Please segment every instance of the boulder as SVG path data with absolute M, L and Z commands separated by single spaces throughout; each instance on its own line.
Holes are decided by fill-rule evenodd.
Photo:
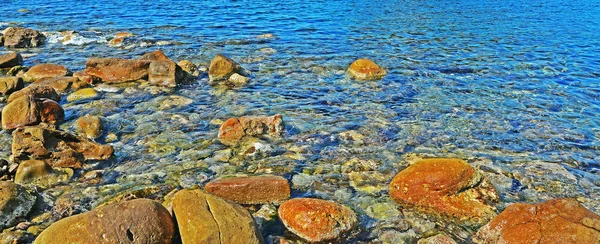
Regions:
M 583 206 L 574 199 L 555 199 L 549 201 L 537 204 L 516 203 L 509 205 L 506 209 L 490 222 L 484 226 L 475 234 L 474 243 L 582 243 L 600 243 L 600 217 Z
M 2 229 L 13 226 L 17 223 L 18 219 L 26 216 L 32 208 L 35 202 L 37 197 L 29 192 L 28 190 L 21 186 L 10 181 L 0 181 L 0 229 Z
M 112 146 L 108 145 L 100 145 L 86 138 L 73 135 L 58 130 L 36 126 L 30 126 L 17 129 L 13 133 L 12 155 L 13 161 L 18 162 L 30 159 L 42 160 L 54 167 L 62 167 L 81 168 L 84 162 L 88 160 L 105 160 L 112 156 L 114 150 Z
M 40 119 L 42 123 L 51 124 L 55 124 L 59 122 L 64 120 L 64 111 L 62 107 L 56 102 L 54 100 L 42 98 L 43 99 L 40 99 L 41 102 Z
M 106 83 L 119 83 L 144 79 L 148 78 L 148 69 L 151 61 L 147 60 L 132 60 L 113 58 L 90 58 L 86 63 L 86 68 L 84 72 Z
M 23 65 L 23 60 L 22 56 L 19 53 L 13 52 L 1 55 L 0 56 L 0 68 L 11 68 L 11 67 Z
M 231 118 L 225 121 L 221 126 L 218 133 L 218 140 L 224 144 L 232 146 L 238 144 L 241 139 L 246 136 L 258 136 L 263 135 L 280 136 L 283 131 L 283 120 L 281 114 L 268 117 L 249 117 Z
M 4 37 L 4 47 L 20 48 L 37 47 L 41 45 L 45 42 L 46 37 L 38 31 L 30 29 L 19 27 L 8 27 L 3 31 Z
M 140 56 L 140 60 L 157 61 L 171 61 L 163 52 L 159 50 L 155 50 L 155 51 L 144 54 L 141 58 Z
M 355 61 L 351 64 L 348 70 L 349 74 L 353 77 L 358 80 L 375 80 L 383 78 L 387 73 L 385 70 L 372 61 L 367 59 L 362 58 Z
M 75 123 L 76 129 L 76 131 L 78 131 L 80 135 L 84 136 L 90 139 L 94 139 L 99 137 L 102 135 L 103 131 L 103 125 L 101 119 L 97 116 L 93 116 L 88 114 L 77 119 Z
M 44 98 L 53 100 L 57 102 L 61 102 L 61 96 L 57 93 L 55 89 L 49 86 L 40 85 L 31 86 L 26 87 L 11 94 L 7 100 L 9 104 L 13 101 L 17 100 L 19 97 L 26 96 L 30 96 L 35 98 L 40 99 Z
M 63 120 L 64 118 L 64 111 L 61 106 L 52 100 L 46 99 L 37 99 L 32 96 L 22 96 L 5 106 L 2 111 L 2 128 L 5 130 L 9 130 L 29 125 L 35 125 L 44 122 L 53 124 Z
M 310 242 L 321 242 L 340 238 L 346 233 L 353 229 L 358 221 L 356 214 L 349 208 L 334 202 L 324 200 L 307 198 L 298 198 L 287 201 L 280 206 L 278 212 L 279 216 L 286 228 L 298 236 Z
M 495 208 L 487 203 L 498 201 L 498 195 L 494 187 L 485 180 L 478 171 L 461 159 L 443 158 L 430 158 L 416 162 L 400 172 L 395 176 L 390 184 L 389 191 L 390 196 L 395 202 L 404 207 L 413 208 L 419 211 L 470 227 L 477 227 L 486 223 L 496 215 Z
M 37 64 L 29 69 L 23 76 L 23 80 L 26 82 L 35 82 L 41 80 L 45 78 L 51 78 L 62 77 L 67 76 L 73 74 L 65 67 L 60 65 L 54 64 Z
M 219 54 L 217 55 L 211 60 L 208 73 L 211 84 L 216 84 L 220 81 L 225 81 L 229 79 L 234 73 L 243 74 L 245 73 L 243 69 L 239 64 L 232 60 L 224 56 Z
M 148 74 L 148 80 L 150 84 L 161 86 L 170 87 L 176 87 L 177 85 L 176 69 L 176 65 L 173 61 L 167 60 L 160 60 L 156 61 L 152 61 L 149 67 Z
M 241 204 L 255 204 L 278 203 L 288 200 L 290 197 L 290 187 L 288 181 L 284 178 L 280 176 L 254 176 L 250 177 L 237 177 L 220 179 L 209 182 L 205 186 L 205 190 L 216 196 Z
M 51 168 L 46 162 L 38 160 L 28 160 L 20 162 L 20 163 L 16 173 L 14 181 L 19 184 L 27 185 L 31 184 L 39 187 L 46 188 L 57 184 L 61 182 L 67 182 L 69 178 L 73 175 L 73 169 L 68 169 L 60 170 Z
M 77 90 L 82 88 L 88 86 L 88 84 L 80 81 L 77 77 L 73 77 L 69 76 L 67 77 L 62 77 L 44 78 L 39 80 L 35 83 L 34 83 L 30 85 L 37 86 L 41 85 L 44 86 L 49 86 L 53 88 L 58 92 L 63 93 L 70 89 L 73 90 Z
M 0 94 L 3 95 L 9 95 L 18 90 L 23 89 L 24 85 L 22 79 L 18 77 L 0 77 Z
M 200 74 L 200 72 L 196 65 L 191 62 L 192 61 L 186 60 L 182 60 L 178 62 L 178 66 L 180 66 L 181 67 L 183 71 L 187 72 L 187 74 L 193 78 L 195 78 L 199 76 Z
M 242 244 L 263 243 L 262 236 L 254 220 L 248 211 L 239 205 L 230 203 L 222 199 L 200 190 L 181 190 L 175 194 L 172 203 L 172 209 L 178 225 L 182 243 L 213 243 Z
M 39 244 L 86 243 L 92 244 L 111 243 L 131 243 L 164 244 L 172 243 L 175 235 L 175 225 L 168 211 L 160 204 L 152 200 L 146 199 L 136 199 L 129 201 L 99 207 L 89 212 L 68 217 L 60 220 L 52 224 L 37 237 L 34 243 Z

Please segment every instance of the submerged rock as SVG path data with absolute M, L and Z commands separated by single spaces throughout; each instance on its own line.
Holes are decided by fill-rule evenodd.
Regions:
M 446 158 L 432 158 L 419 161 L 398 173 L 390 184 L 389 193 L 391 198 L 400 205 L 413 208 L 432 215 L 437 215 L 466 226 L 480 226 L 484 224 L 496 215 L 494 207 L 487 203 L 498 200 L 498 195 L 493 187 L 476 170 L 463 160 Z
M 65 218 L 52 224 L 37 237 L 34 243 L 38 244 L 87 243 L 136 243 L 159 244 L 172 243 L 175 235 L 175 225 L 168 211 L 160 203 L 147 199 L 137 199 L 129 201 L 105 206 L 97 208 L 89 212 Z
M 233 85 L 234 86 L 242 86 L 246 84 L 250 81 L 250 78 L 234 73 L 228 78 L 229 84 Z
M 173 212 L 178 224 L 180 236 L 183 243 L 213 243 L 242 244 L 263 243 L 262 236 L 254 220 L 248 211 L 239 205 L 230 203 L 220 198 L 216 197 L 201 190 L 181 190 L 175 194 L 172 204 Z
M 36 125 L 42 122 L 54 124 L 64 119 L 64 111 L 59 104 L 52 100 L 43 98 L 41 99 L 37 99 L 32 96 L 22 96 L 11 102 L 2 110 L 2 128 L 8 130 L 30 125 Z
M 20 48 L 37 47 L 41 45 L 45 42 L 46 37 L 38 31 L 30 29 L 19 27 L 8 27 L 2 32 L 4 35 L 4 47 Z
M 73 170 L 69 169 L 61 170 L 56 170 L 51 167 L 46 162 L 38 160 L 28 160 L 20 162 L 20 163 L 15 176 L 15 183 L 26 185 L 30 184 L 41 187 L 46 188 L 54 185 L 61 182 L 67 182 L 73 174 Z
M 288 200 L 280 206 L 278 212 L 280 218 L 287 229 L 302 238 L 310 242 L 320 242 L 335 239 L 340 237 L 354 228 L 358 221 L 355 213 L 349 208 L 334 202 L 319 199 L 301 198 Z
M 100 95 L 95 89 L 91 88 L 86 88 L 75 91 L 67 96 L 67 101 L 69 102 L 73 102 L 82 100 L 93 99 L 99 97 Z
M 281 114 L 268 117 L 250 117 L 230 118 L 223 123 L 219 129 L 218 138 L 223 144 L 232 146 L 237 144 L 244 136 L 258 136 L 263 135 L 280 136 L 283 131 L 283 120 Z
M 372 61 L 367 59 L 362 58 L 355 61 L 349 66 L 348 72 L 351 76 L 358 80 L 375 80 L 383 78 L 387 73 L 385 70 Z
M 583 206 L 573 199 L 555 199 L 543 203 L 535 204 L 516 203 L 508 206 L 504 211 L 477 232 L 474 239 L 475 243 L 592 243 L 600 243 L 600 217 Z
M 209 75 L 209 80 L 212 86 L 221 83 L 228 80 L 233 74 L 244 75 L 245 73 L 244 69 L 237 63 L 231 59 L 219 54 L 217 55 L 211 60 L 208 73 Z
M 97 116 L 93 116 L 88 114 L 77 119 L 75 123 L 76 127 L 76 129 L 80 134 L 81 135 L 86 137 L 90 139 L 94 139 L 100 137 L 103 133 L 103 125 L 101 119 Z
M 41 85 L 31 86 L 31 85 L 26 87 L 11 94 L 7 100 L 7 103 L 10 103 L 20 97 L 25 96 L 31 96 L 37 99 L 41 99 L 44 98 L 53 100 L 57 102 L 61 102 L 61 96 L 57 93 L 55 89 L 49 86 Z
M 106 83 L 119 83 L 144 79 L 148 78 L 148 69 L 151 61 L 147 60 L 132 60 L 113 58 L 90 58 L 86 63 L 85 73 L 101 80 Z
M 454 244 L 458 243 L 451 238 L 444 234 L 439 234 L 437 235 L 426 238 L 421 239 L 416 243 L 419 244 Z
M 32 208 L 36 200 L 36 196 L 30 193 L 23 187 L 10 181 L 0 181 L 0 229 L 10 227 L 16 224 L 18 219 L 26 216 Z
M 18 90 L 23 89 L 24 85 L 22 79 L 18 77 L 0 77 L 0 94 L 3 95 L 9 95 Z
M 23 65 L 23 59 L 20 53 L 12 52 L 10 53 L 0 55 L 0 68 L 10 68 L 16 66 Z
M 64 167 L 81 168 L 84 162 L 88 160 L 105 160 L 112 156 L 114 150 L 112 146 L 108 145 L 100 145 L 86 138 L 75 136 L 62 131 L 38 126 L 29 126 L 17 129 L 13 133 L 12 156 L 15 162 L 31 159 L 43 160 L 54 167 Z
M 73 73 L 65 67 L 61 65 L 53 64 L 37 64 L 29 69 L 23 76 L 23 80 L 26 82 L 36 82 L 41 80 L 45 78 L 51 78 L 62 77 L 67 76 Z
M 284 178 L 280 176 L 253 176 L 249 177 L 239 177 L 227 178 L 211 181 L 205 185 L 205 190 L 219 197 L 241 204 L 261 204 L 277 202 L 282 202 L 290 198 L 290 187 L 288 181 Z

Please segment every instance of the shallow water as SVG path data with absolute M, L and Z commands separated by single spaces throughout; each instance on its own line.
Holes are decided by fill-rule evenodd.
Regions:
M 108 131 L 117 134 L 115 161 L 91 166 L 108 172 L 99 187 L 72 183 L 72 187 L 94 192 L 91 205 L 130 189 L 161 184 L 184 187 L 205 182 L 214 177 L 239 173 L 276 173 L 292 179 L 295 196 L 306 195 L 338 200 L 361 212 L 362 202 L 385 201 L 386 190 L 370 195 L 353 189 L 335 166 L 354 158 L 379 161 L 382 172 L 389 172 L 389 179 L 406 163 L 406 155 L 449 156 L 491 161 L 500 167 L 540 161 L 560 164 L 578 179 L 573 186 L 596 212 L 600 207 L 594 197 L 599 194 L 600 137 L 600 3 L 593 1 L 459 1 L 450 3 L 438 1 L 139 1 L 34 1 L 9 1 L 0 7 L 1 27 L 19 25 L 50 33 L 49 43 L 40 48 L 23 50 L 26 65 L 56 62 L 76 71 L 83 69 L 88 57 L 109 57 L 136 58 L 146 52 L 161 49 L 173 60 L 187 59 L 205 66 L 215 54 L 222 53 L 238 61 L 251 72 L 252 83 L 242 88 L 226 90 L 209 86 L 205 74 L 195 83 L 172 90 L 141 86 L 122 87 L 117 93 L 104 92 L 101 99 L 72 104 L 62 101 L 69 120 L 60 127 L 69 130 L 76 117 L 89 113 L 106 117 Z M 286 127 L 284 139 L 272 142 L 266 155 L 222 162 L 214 159 L 217 152 L 226 148 L 215 140 L 220 120 L 235 116 L 272 115 L 283 114 Z M 389 74 L 381 81 L 355 82 L 344 71 L 352 61 L 361 57 L 370 58 L 386 69 Z M 119 47 L 109 47 L 106 42 L 121 30 L 137 35 Z M 58 31 L 75 30 L 81 37 L 63 44 Z M 0 155 L 10 157 L 10 134 L 3 133 Z M 161 102 L 176 98 L 193 100 L 170 106 Z M 271 32 L 277 38 L 264 40 L 255 36 Z M 363 219 L 365 229 L 379 225 Z M 519 200 L 506 196 L 505 203 Z M 556 196 L 572 194 L 558 190 Z

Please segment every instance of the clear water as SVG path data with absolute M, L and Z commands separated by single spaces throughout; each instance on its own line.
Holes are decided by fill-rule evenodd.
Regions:
M 80 43 L 66 44 L 54 42 L 37 49 L 21 50 L 27 54 L 26 65 L 46 62 L 63 64 L 74 70 L 82 70 L 89 56 L 135 58 L 146 52 L 161 49 L 173 60 L 187 59 L 205 66 L 215 54 L 222 53 L 238 61 L 251 72 L 252 82 L 245 87 L 233 90 L 221 90 L 207 85 L 205 75 L 194 84 L 168 91 L 106 93 L 101 100 L 80 104 L 64 104 L 70 120 L 87 113 L 105 116 L 119 140 L 113 143 L 117 152 L 116 162 L 102 168 L 117 172 L 115 179 L 105 181 L 107 185 L 155 184 L 167 181 L 172 173 L 202 166 L 207 178 L 234 173 L 255 173 L 256 168 L 269 167 L 290 178 L 301 172 L 334 162 L 342 162 L 354 157 L 395 163 L 408 153 L 425 153 L 438 156 L 482 157 L 504 164 L 541 160 L 565 165 L 580 178 L 598 174 L 600 167 L 600 2 L 596 1 L 354 1 L 87 1 L 65 0 L 61 1 L 3 1 L 0 11 L 2 26 L 19 25 L 49 32 L 56 36 L 58 31 L 75 30 L 85 38 Z M 212 120 L 245 115 L 271 115 L 281 113 L 286 124 L 286 139 L 273 144 L 288 149 L 293 146 L 301 147 L 303 158 L 294 160 L 282 157 L 283 153 L 259 159 L 249 159 L 237 165 L 210 163 L 213 152 L 225 148 L 215 141 L 218 127 Z M 357 82 L 350 79 L 344 71 L 352 61 L 361 57 L 370 58 L 386 69 L 389 74 L 381 81 Z M 174 94 L 194 99 L 189 105 L 163 110 L 157 108 L 156 99 Z M 110 47 L 105 43 L 118 31 L 132 31 L 136 36 L 122 47 Z M 341 139 L 340 132 L 356 131 L 365 137 L 360 144 Z M 258 40 L 255 36 L 271 32 L 276 38 Z M 315 194 L 314 190 L 299 190 L 295 194 Z M 10 146 L 5 144 L 1 153 L 10 155 Z M 134 175 L 144 175 L 145 181 L 132 180 Z M 597 176 L 593 181 L 600 185 Z

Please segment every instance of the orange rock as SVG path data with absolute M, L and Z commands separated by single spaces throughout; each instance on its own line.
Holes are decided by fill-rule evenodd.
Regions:
M 109 83 L 118 83 L 130 81 L 135 81 L 141 79 L 146 79 L 148 76 L 148 69 L 151 61 L 145 60 L 130 60 L 114 58 L 90 58 L 86 63 L 86 68 L 84 72 L 87 74 L 98 78 L 104 82 Z
M 221 126 L 218 133 L 218 139 L 224 144 L 229 145 L 237 143 L 245 134 L 243 129 L 238 119 L 236 118 L 231 118 L 227 120 L 221 125 Z
M 600 243 L 600 217 L 584 207 L 573 199 L 556 199 L 537 204 L 532 204 L 516 203 L 509 206 L 500 214 L 476 233 L 474 240 L 477 243 L 591 243 Z
M 40 80 L 44 78 L 49 78 L 62 77 L 73 74 L 67 68 L 61 65 L 53 64 L 39 64 L 30 68 L 23 76 L 23 80 L 27 82 L 34 82 Z
M 41 99 L 40 120 L 45 123 L 54 124 L 63 120 L 64 118 L 64 111 L 62 107 L 56 102 L 50 99 Z
M 391 198 L 397 203 L 403 206 L 415 208 L 429 214 L 438 215 L 463 225 L 472 226 L 481 226 L 495 216 L 495 208 L 486 203 L 498 200 L 498 195 L 493 186 L 486 182 L 478 172 L 463 160 L 444 158 L 433 158 L 419 161 L 398 173 L 390 184 L 389 193 Z
M 159 61 L 172 61 L 160 50 L 155 50 L 155 51 L 148 53 L 144 54 L 140 59 L 140 60 Z
M 130 32 L 119 32 L 115 34 L 115 38 L 121 38 L 130 37 L 134 36 L 134 34 Z
M 251 177 L 242 177 L 228 178 L 211 181 L 205 185 L 205 190 L 219 197 L 241 204 L 260 204 L 278 202 L 282 202 L 290 198 L 290 187 L 288 182 L 285 178 L 278 176 L 253 176 Z
M 126 37 L 116 37 L 112 39 L 107 43 L 111 46 L 119 46 L 124 42 L 125 38 Z
M 335 239 L 340 237 L 345 233 L 353 229 L 357 222 L 357 215 L 349 208 L 334 202 L 324 200 L 307 198 L 298 198 L 287 201 L 280 206 L 278 212 L 280 218 L 288 230 L 302 238 L 312 242 L 317 242 Z
M 387 73 L 385 70 L 372 61 L 367 59 L 362 58 L 355 61 L 351 64 L 348 70 L 351 76 L 358 80 L 375 80 L 383 78 Z
M 4 34 L 3 38 L 5 47 L 21 48 L 32 47 L 37 47 L 43 44 L 46 38 L 43 34 L 38 31 L 30 29 L 19 27 L 7 27 L 2 33 Z
M 283 120 L 281 114 L 267 117 L 249 117 L 231 118 L 225 121 L 221 126 L 219 130 L 218 137 L 219 141 L 226 145 L 235 145 L 245 136 L 253 136 L 266 135 L 280 136 L 283 131 Z
M 82 83 L 92 84 L 96 83 L 97 79 L 94 77 L 88 74 L 83 71 L 78 71 L 74 73 L 73 76 L 74 77 L 78 78 Z M 83 85 L 82 86 L 83 88 Z
M 40 123 L 40 110 L 41 108 L 39 103 L 34 97 L 30 96 L 23 96 L 13 101 L 7 105 L 2 109 L 2 129 L 9 130 L 29 125 L 35 125 Z
M 21 65 L 23 64 L 23 60 L 22 56 L 19 53 L 13 52 L 5 54 L 1 55 L 0 56 L 0 68 L 9 68 L 15 66 Z
M 25 88 L 12 93 L 8 98 L 6 103 L 10 104 L 13 100 L 14 101 L 20 97 L 25 96 L 31 96 L 37 99 L 45 98 L 53 100 L 60 103 L 61 96 L 57 93 L 55 89 L 49 86 L 42 85 L 38 85 L 32 86 L 31 85 Z

